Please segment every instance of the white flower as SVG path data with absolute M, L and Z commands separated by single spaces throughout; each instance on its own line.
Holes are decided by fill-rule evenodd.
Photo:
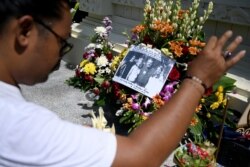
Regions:
M 97 66 L 102 67 L 106 66 L 106 64 L 107 66 L 109 62 L 108 61 L 108 60 L 105 55 L 102 55 L 98 58 L 97 58 L 96 62 L 97 60 Z
M 98 49 L 102 49 L 103 47 L 103 45 L 101 44 L 97 44 L 96 47 Z
M 95 128 L 102 130 L 106 132 L 110 132 L 114 134 L 115 134 L 115 130 L 114 123 L 111 128 L 109 127 L 107 127 L 107 121 L 104 115 L 104 112 L 102 108 L 100 106 L 99 111 L 99 115 L 97 118 L 92 110 L 91 112 L 92 118 L 91 117 L 92 122 L 92 126 Z
M 91 43 L 85 47 L 85 50 L 90 50 L 95 49 L 96 45 L 93 43 Z
M 104 69 L 100 69 L 99 68 L 98 73 L 103 74 L 105 73 L 105 70 Z
M 104 116 L 104 112 L 102 108 L 100 106 L 99 111 L 99 117 L 96 117 L 93 111 L 91 112 L 92 118 L 91 118 L 93 126 L 94 127 L 98 129 L 104 129 L 106 127 L 107 123 L 107 121 Z
M 106 67 L 108 68 L 105 69 L 107 74 L 110 74 L 111 72 L 110 68 Z
M 107 31 L 105 27 L 101 26 L 97 27 L 94 29 L 95 32 L 101 36 L 108 33 L 107 32 Z
M 123 109 L 119 109 L 119 111 L 118 109 L 115 115 L 117 116 L 121 116 L 123 114 L 124 110 Z

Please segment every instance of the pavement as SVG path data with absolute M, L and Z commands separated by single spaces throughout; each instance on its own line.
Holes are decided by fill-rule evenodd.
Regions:
M 89 115 L 90 111 L 92 111 L 91 102 L 86 99 L 85 94 L 78 89 L 73 88 L 72 86 L 68 86 L 65 82 L 69 78 L 74 76 L 74 71 L 73 67 L 62 60 L 60 68 L 56 71 L 52 73 L 47 81 L 43 83 L 37 84 L 33 86 L 20 85 L 23 95 L 27 100 L 43 106 L 49 109 L 54 112 L 60 117 L 65 120 L 75 123 L 85 125 L 91 125 L 91 121 Z

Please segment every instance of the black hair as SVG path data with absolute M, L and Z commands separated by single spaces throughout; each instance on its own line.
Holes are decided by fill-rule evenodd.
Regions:
M 69 0 L 0 0 L 0 32 L 2 31 L 4 26 L 10 18 L 19 18 L 25 15 L 29 15 L 35 18 L 42 19 L 46 18 L 49 19 L 61 19 L 61 9 L 63 2 L 69 5 Z

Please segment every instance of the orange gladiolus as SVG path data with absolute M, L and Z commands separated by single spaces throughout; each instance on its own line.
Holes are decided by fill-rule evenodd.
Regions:
M 195 55 L 197 55 L 199 51 L 200 50 L 196 48 L 198 47 L 189 47 L 188 49 L 190 54 Z
M 188 42 L 193 46 L 204 47 L 205 45 L 205 43 L 198 40 L 193 39 Z
M 200 103 L 199 106 L 196 107 L 195 112 L 197 113 L 201 110 L 202 106 Z
M 191 121 L 190 125 L 193 126 L 197 125 L 198 121 L 198 119 L 194 117 L 193 117 Z
M 152 29 L 156 31 L 159 31 L 160 32 L 162 37 L 167 37 L 169 33 L 170 35 L 174 30 L 172 26 L 172 25 L 167 22 L 165 22 L 158 20 L 154 20 L 156 21 L 153 21 Z
M 183 56 L 182 50 L 183 50 L 181 46 L 183 43 L 184 42 L 176 41 L 178 42 L 173 41 L 171 42 L 169 42 L 170 48 L 173 52 L 174 50 L 174 52 L 177 57 L 181 57 L 182 54 Z
M 143 31 L 144 29 L 145 31 L 145 26 L 143 25 L 138 25 L 132 29 L 132 32 L 135 33 L 139 33 Z
M 179 19 L 183 19 L 184 14 L 187 13 L 188 15 L 189 11 L 187 10 L 179 10 L 178 15 L 178 17 Z
M 153 97 L 153 100 L 156 105 L 157 108 L 159 108 L 164 105 L 164 101 L 162 99 L 160 95 L 157 95 Z

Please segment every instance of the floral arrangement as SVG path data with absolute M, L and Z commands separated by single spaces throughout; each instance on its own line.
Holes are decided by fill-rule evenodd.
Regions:
M 177 164 L 181 167 L 191 167 L 189 166 L 196 167 L 215 167 L 216 165 L 215 158 L 214 154 L 216 150 L 216 147 L 211 143 L 207 141 L 203 143 L 205 144 L 200 144 L 188 143 L 177 148 L 175 152 L 175 160 Z
M 117 117 L 120 123 L 129 125 L 128 133 L 140 125 L 144 121 L 150 118 L 152 114 L 169 100 L 177 90 L 185 75 L 189 64 L 195 57 L 200 56 L 199 53 L 206 45 L 204 37 L 203 28 L 205 22 L 211 13 L 213 8 L 212 2 L 209 3 L 208 7 L 203 16 L 199 16 L 198 11 L 200 0 L 194 0 L 188 9 L 182 9 L 180 0 L 172 1 L 156 0 L 152 6 L 150 0 L 146 0 L 144 11 L 144 18 L 143 23 L 134 27 L 131 35 L 125 33 L 128 37 L 128 49 L 132 45 L 139 45 L 143 44 L 152 48 L 158 49 L 170 58 L 175 60 L 175 64 L 170 73 L 161 91 L 152 98 L 150 98 L 136 91 L 113 81 L 112 79 L 121 62 L 128 52 L 127 48 L 118 55 L 113 55 L 112 52 L 113 45 L 108 40 L 111 29 L 111 22 L 107 17 L 103 19 L 104 26 L 95 28 L 95 34 L 92 38 L 90 44 L 86 47 L 83 55 L 83 59 L 77 67 L 75 76 L 69 79 L 67 83 L 82 90 L 91 92 L 98 106 L 109 105 L 110 108 Z M 222 122 L 222 112 L 227 102 L 226 93 L 233 90 L 235 81 L 225 76 L 216 84 L 207 90 L 205 94 L 197 108 L 188 130 L 188 136 L 194 141 L 200 143 L 206 139 L 211 139 L 219 136 L 213 127 Z M 230 119 L 226 120 L 227 124 L 233 125 L 232 121 Z
M 95 33 L 91 39 L 91 43 L 85 47 L 85 51 L 83 55 L 83 58 L 79 65 L 77 65 L 75 72 L 75 76 L 70 78 L 67 82 L 68 84 L 85 91 L 91 90 L 92 97 L 96 98 L 96 103 L 100 106 L 104 105 L 105 102 L 103 96 L 106 97 L 106 95 L 110 93 L 111 86 L 110 82 L 115 72 L 112 70 L 113 54 L 112 55 L 113 44 L 110 43 L 108 39 L 110 33 L 112 29 L 112 21 L 108 17 L 104 17 L 103 22 L 104 26 L 99 26 L 94 29 Z

